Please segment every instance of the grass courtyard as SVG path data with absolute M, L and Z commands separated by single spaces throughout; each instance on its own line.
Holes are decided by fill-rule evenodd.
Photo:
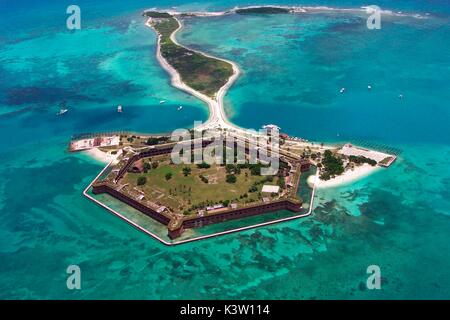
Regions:
M 186 214 L 196 213 L 198 209 L 211 205 L 221 203 L 248 203 L 259 201 L 263 197 L 270 197 L 270 194 L 261 194 L 261 189 L 264 184 L 276 185 L 279 178 L 254 175 L 249 168 L 232 168 L 213 164 L 208 168 L 200 168 L 195 164 L 172 164 L 167 159 L 159 162 L 158 167 L 149 169 L 146 173 L 136 173 L 128 172 L 124 177 L 123 183 L 128 183 L 132 186 L 144 192 L 146 199 L 167 207 L 174 211 L 182 212 Z M 146 183 L 138 186 L 138 179 L 145 176 Z M 234 182 L 234 178 L 230 178 L 230 174 L 236 178 Z

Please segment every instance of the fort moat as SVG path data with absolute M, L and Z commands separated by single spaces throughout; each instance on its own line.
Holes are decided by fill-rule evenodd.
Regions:
M 299 179 L 302 173 L 310 169 L 311 164 L 308 160 L 281 153 L 279 167 L 275 175 L 262 175 L 262 169 L 267 166 L 263 161 L 251 162 L 251 154 L 256 150 L 248 142 L 245 147 L 245 160 L 238 164 L 209 164 L 205 162 L 174 164 L 170 156 L 177 143 L 163 143 L 135 151 L 131 148 L 124 148 L 115 162 L 108 165 L 108 172 L 95 180 L 92 185 L 92 194 L 105 193 L 123 202 L 162 224 L 167 226 L 168 236 L 172 239 L 179 237 L 185 229 L 201 227 L 205 225 L 281 210 L 286 210 L 296 213 L 301 212 L 303 200 L 297 195 Z M 192 158 L 197 153 L 204 153 L 213 141 L 205 139 L 197 149 L 192 142 Z M 224 158 L 227 152 L 235 152 L 225 148 Z

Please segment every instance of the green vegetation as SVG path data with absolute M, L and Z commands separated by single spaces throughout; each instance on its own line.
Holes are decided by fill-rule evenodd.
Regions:
M 229 173 L 240 174 L 242 169 L 249 169 L 251 175 L 256 176 L 261 176 L 261 169 L 266 167 L 267 169 L 268 165 L 264 165 L 260 163 L 254 164 L 250 164 L 246 163 L 244 164 L 236 164 L 238 165 L 231 164 L 227 164 L 226 167 L 226 172 Z
M 252 175 L 255 175 L 260 176 L 261 174 L 261 170 L 263 167 L 267 167 L 269 166 L 265 166 L 260 163 L 256 164 L 253 164 L 249 165 L 249 168 Z
M 374 160 L 363 156 L 358 156 L 350 155 L 349 157 L 349 161 L 353 162 L 356 164 L 360 164 L 367 163 L 371 165 L 371 166 L 375 166 L 377 163 L 378 162 Z
M 164 137 L 151 137 L 147 139 L 146 144 L 149 145 L 155 145 L 169 142 L 170 138 L 166 136 L 162 136 Z
M 204 169 L 208 169 L 212 166 L 204 162 L 200 164 L 197 164 L 197 168 Z
M 278 186 L 280 186 L 280 188 L 284 188 L 286 184 L 285 182 L 285 178 L 283 177 L 279 177 L 278 182 Z
M 230 203 L 239 203 L 243 204 L 256 202 L 261 200 L 261 193 L 262 185 L 272 180 L 273 184 L 277 184 L 278 177 L 251 175 L 249 168 L 240 168 L 240 173 L 227 174 L 225 166 L 213 164 L 208 168 L 200 168 L 195 164 L 175 164 L 171 163 L 170 158 L 161 159 L 158 168 L 149 170 L 148 173 L 141 174 L 137 173 L 127 173 L 122 180 L 124 184 L 129 183 L 131 188 L 138 185 L 138 180 L 141 176 L 146 178 L 146 183 L 138 187 L 144 192 L 146 199 L 165 206 L 175 211 L 180 212 L 188 211 L 190 214 L 209 206 L 221 203 L 226 206 Z M 190 174 L 185 175 L 189 170 Z M 251 188 L 253 192 L 248 191 Z
M 209 183 L 209 179 L 204 176 L 205 175 L 201 175 L 198 177 L 202 180 L 201 181 L 207 184 Z
M 342 159 L 339 158 L 334 155 L 333 154 L 330 150 L 326 150 L 323 157 L 322 162 L 322 168 L 320 176 L 320 179 L 324 180 L 328 180 L 337 175 L 343 174 L 344 170 Z
M 241 172 L 242 167 L 240 165 L 228 164 L 227 164 L 225 168 L 226 168 L 226 172 L 229 174 L 240 174 Z
M 151 168 L 152 167 L 150 163 L 146 162 L 144 162 L 143 167 L 145 173 L 147 173 Z
M 192 172 L 191 168 L 187 167 L 185 167 L 181 170 L 183 171 L 183 175 L 186 177 L 191 174 L 191 170 Z
M 285 8 L 275 7 L 266 6 L 264 7 L 257 7 L 249 8 L 237 9 L 235 12 L 242 15 L 249 14 L 285 14 L 290 12 L 290 9 Z
M 141 176 L 139 177 L 138 177 L 137 181 L 137 185 L 140 186 L 145 185 L 147 181 L 147 178 L 145 176 Z
M 154 18 L 169 18 L 172 16 L 168 13 L 164 12 L 151 11 L 147 11 L 143 13 L 144 16 Z
M 237 179 L 235 175 L 233 174 L 227 174 L 226 177 L 226 182 L 229 183 L 236 183 Z
M 160 47 L 161 45 L 161 54 L 179 73 L 183 82 L 195 90 L 200 92 L 210 97 L 214 97 L 221 87 L 225 85 L 233 73 L 233 69 L 230 63 L 216 59 L 204 56 L 204 55 L 177 45 L 170 39 L 170 35 L 179 28 L 179 24 L 177 20 L 171 16 L 152 23 L 153 27 L 161 36 Z

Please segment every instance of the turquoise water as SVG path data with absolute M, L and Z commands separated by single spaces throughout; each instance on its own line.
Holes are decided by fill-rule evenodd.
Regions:
M 70 154 L 66 151 L 68 138 L 74 133 L 113 130 L 163 132 L 192 125 L 194 120 L 206 120 L 208 111 L 201 102 L 171 87 L 167 75 L 154 59 L 155 37 L 142 23 L 139 10 L 152 6 L 218 10 L 234 6 L 240 2 L 138 1 L 110 1 L 101 5 L 93 1 L 79 1 L 82 11 L 82 30 L 74 33 L 65 30 L 65 9 L 69 3 L 54 0 L 45 2 L 21 1 L 0 4 L 0 130 L 2 137 L 0 195 L 0 298 L 67 299 L 107 298 L 192 299 L 234 298 L 302 299 L 357 298 L 379 299 L 420 298 L 450 298 L 450 283 L 448 245 L 450 230 L 450 128 L 450 75 L 449 5 L 444 2 L 401 1 L 379 1 L 380 7 L 415 13 L 432 13 L 427 19 L 382 17 L 382 30 L 366 30 L 364 16 L 332 13 L 294 16 L 250 17 L 236 16 L 189 20 L 179 38 L 180 42 L 235 61 L 244 73 L 226 96 L 227 113 L 233 122 L 244 127 L 258 128 L 264 123 L 277 123 L 288 133 L 316 141 L 333 142 L 350 141 L 396 148 L 400 151 L 398 161 L 389 169 L 380 171 L 351 185 L 319 191 L 313 217 L 171 248 L 164 246 L 82 197 L 81 192 L 103 166 L 81 154 Z M 82 290 L 72 292 L 66 288 L 66 267 L 77 263 L 82 269 Z M 382 290 L 366 290 L 366 267 L 379 264 L 382 274 Z M 328 6 L 357 7 L 365 3 L 358 1 L 321 1 Z M 66 118 L 55 117 L 61 99 L 66 99 L 71 108 Z M 118 103 L 124 105 L 124 113 L 119 115 L 114 111 Z M 345 95 L 338 94 L 341 87 L 347 87 Z M 308 4 L 318 5 L 318 1 L 304 1 Z

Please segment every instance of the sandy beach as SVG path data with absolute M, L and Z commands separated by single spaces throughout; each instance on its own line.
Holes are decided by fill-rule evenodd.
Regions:
M 356 167 L 352 170 L 347 170 L 341 175 L 336 177 L 329 180 L 321 180 L 318 176 L 310 176 L 308 179 L 308 183 L 310 186 L 314 186 L 319 189 L 327 188 L 336 187 L 348 184 L 355 181 L 367 176 L 381 169 L 379 166 L 372 166 L 366 163 L 360 166 Z
M 83 151 L 82 152 L 95 159 L 100 162 L 107 164 L 116 159 L 121 153 L 121 151 L 114 155 L 113 154 L 104 152 L 95 147 L 90 149 Z
M 223 98 L 227 91 L 240 75 L 240 70 L 236 63 L 220 58 L 212 56 L 200 51 L 185 47 L 177 42 L 175 35 L 184 27 L 180 20 L 174 17 L 180 26 L 171 34 L 171 40 L 177 45 L 184 48 L 198 53 L 210 58 L 226 62 L 232 65 L 233 71 L 233 75 L 229 78 L 227 83 L 217 92 L 215 99 L 213 99 L 191 88 L 182 81 L 180 75 L 167 61 L 162 55 L 160 49 L 160 44 L 161 38 L 158 34 L 157 50 L 156 55 L 158 61 L 161 65 L 171 76 L 171 84 L 175 87 L 195 96 L 201 100 L 208 104 L 210 113 L 207 121 L 202 126 L 202 128 L 224 128 L 236 130 L 245 130 L 234 125 L 226 119 L 223 106 Z M 149 18 L 145 24 L 153 30 L 155 29 L 151 25 L 152 18 Z

